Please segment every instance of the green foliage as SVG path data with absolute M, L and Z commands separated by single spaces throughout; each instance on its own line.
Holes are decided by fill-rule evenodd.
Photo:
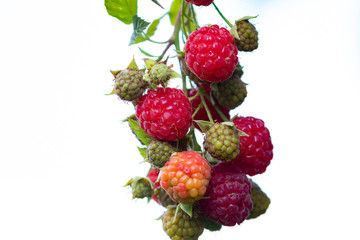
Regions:
M 175 25 L 177 15 L 181 6 L 182 0 L 174 0 L 172 4 L 171 5 L 169 13 L 170 20 L 172 25 Z
M 146 146 L 150 144 L 150 143 L 153 138 L 146 134 L 142 128 L 141 130 L 141 128 L 138 121 L 134 115 L 132 116 L 131 116 L 124 121 L 127 121 L 129 124 L 130 128 L 134 134 L 141 143 L 141 144 L 146 145 Z
M 137 5 L 137 0 L 105 0 L 105 6 L 108 13 L 110 15 L 118 19 L 126 24 L 130 24 L 133 23 L 133 18 L 137 13 L 138 6 Z
M 133 18 L 133 30 L 134 30 L 130 40 L 129 46 L 130 45 L 137 43 L 137 40 L 139 37 L 147 27 L 147 26 L 151 23 L 147 22 L 136 15 Z

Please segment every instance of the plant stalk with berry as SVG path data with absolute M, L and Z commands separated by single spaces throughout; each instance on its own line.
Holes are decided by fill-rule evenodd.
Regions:
M 198 239 L 204 228 L 211 231 L 219 231 L 223 225 L 232 226 L 257 217 L 264 213 L 271 201 L 249 177 L 264 173 L 273 157 L 270 133 L 261 119 L 233 114 L 246 100 L 248 93 L 247 85 L 242 81 L 243 69 L 239 62 L 239 56 L 244 52 L 250 52 L 258 48 L 258 33 L 251 21 L 254 17 L 225 16 L 213 0 L 173 0 L 168 10 L 157 0 L 152 0 L 154 8 L 162 8 L 162 15 L 149 21 L 138 16 L 138 8 L 142 7 L 137 0 L 105 0 L 105 6 L 108 13 L 125 24 L 131 24 L 134 30 L 131 36 L 129 45 L 138 45 L 140 53 L 143 57 L 143 65 L 139 65 L 140 60 L 133 58 L 127 67 L 122 70 L 111 71 L 114 77 L 114 89 L 109 95 L 116 95 L 123 101 L 134 104 L 134 114 L 124 120 L 140 143 L 139 154 L 150 166 L 147 177 L 134 177 L 125 185 L 131 187 L 133 198 L 150 198 L 169 209 L 161 216 L 164 230 L 171 239 Z M 197 20 L 197 12 L 202 8 L 212 8 L 223 19 L 225 23 L 211 23 L 200 27 Z M 158 41 L 153 38 L 162 21 L 167 15 L 170 19 L 172 34 L 164 41 Z M 166 45 L 157 55 L 150 54 L 141 47 L 144 42 L 156 45 Z M 252 185 L 260 194 L 251 194 Z M 199 134 L 203 135 L 203 142 L 199 141 Z M 169 87 L 173 83 L 179 87 Z M 254 205 L 257 209 L 252 211 Z

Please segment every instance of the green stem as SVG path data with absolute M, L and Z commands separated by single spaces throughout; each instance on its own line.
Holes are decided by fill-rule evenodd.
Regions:
M 201 102 L 199 105 L 192 115 L 192 118 L 194 118 L 198 112 L 203 106 L 203 105 Z
M 210 122 L 213 123 L 214 123 L 210 110 L 204 98 L 204 94 L 203 96 L 204 90 L 201 88 L 200 90 L 199 88 L 201 101 L 204 106 L 208 116 Z
M 225 17 L 221 12 L 214 2 L 212 3 L 216 10 L 222 18 L 229 26 L 231 29 L 233 26 Z
M 218 106 L 219 105 L 213 104 L 212 105 L 216 111 L 222 119 L 222 120 L 226 122 L 226 121 L 230 121 L 229 120 L 223 113 Z M 212 102 L 209 95 L 206 92 L 201 86 L 198 86 L 200 90 L 200 87 L 202 90 L 201 91 L 206 98 L 210 103 Z
M 200 93 L 198 90 L 195 95 L 189 98 L 190 101 L 192 101 L 197 97 L 198 97 Z
M 144 35 L 148 41 L 149 41 L 156 44 L 165 44 L 169 42 L 170 41 L 161 42 L 153 40 L 145 33 L 144 34 Z
M 195 27 L 195 29 L 198 29 L 199 27 L 196 17 L 195 11 L 193 6 L 192 3 L 190 8 L 192 15 L 193 23 Z
M 182 3 L 182 14 L 181 18 L 182 22 L 182 31 L 186 39 L 188 39 L 188 36 L 185 25 L 185 15 L 188 4 L 188 2 L 187 4 L 184 0 Z
M 174 26 L 174 31 L 172 35 L 168 41 L 168 43 L 162 54 L 160 55 L 156 61 L 160 61 L 164 56 L 168 50 L 172 45 L 175 45 L 176 50 L 179 51 L 180 51 L 179 38 L 180 27 L 181 27 L 180 21 L 182 9 L 182 7 L 181 6 L 178 12 Z

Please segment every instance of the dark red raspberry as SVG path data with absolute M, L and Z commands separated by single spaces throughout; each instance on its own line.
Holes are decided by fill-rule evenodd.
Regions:
M 205 97 L 205 101 L 207 105 L 208 106 L 214 122 L 223 122 L 223 120 L 216 110 L 212 105 L 210 101 L 208 101 Z M 209 121 L 209 119 L 205 108 L 203 106 L 197 113 L 194 117 L 193 120 L 198 120 Z M 191 101 L 192 105 L 192 113 L 194 113 L 197 108 L 201 103 L 201 98 L 202 97 L 198 96 L 193 100 Z M 230 113 L 229 115 L 230 110 L 222 106 L 218 105 L 218 106 L 220 110 L 225 116 L 225 117 L 229 119 L 230 117 Z M 198 91 L 198 89 L 191 89 L 188 93 L 189 98 L 190 97 L 195 95 Z M 203 84 L 202 86 L 207 93 L 210 94 L 210 85 L 208 84 Z M 201 131 L 200 127 L 194 121 L 194 126 Z
M 182 139 L 186 134 L 192 122 L 191 113 L 191 103 L 180 89 L 172 88 L 159 88 L 156 90 L 150 90 L 137 101 L 136 110 L 136 117 L 138 118 L 140 126 L 148 135 L 158 140 L 171 141 Z
M 193 4 L 197 6 L 207 6 L 211 4 L 214 0 L 184 0 L 187 2 Z
M 251 184 L 245 173 L 237 166 L 229 162 L 221 162 L 213 167 L 211 171 L 211 177 L 208 189 L 203 199 L 199 200 L 199 205 L 201 212 L 212 220 L 226 226 L 233 226 L 242 223 L 249 215 L 252 208 L 251 191 Z
M 266 169 L 270 162 L 273 157 L 273 146 L 272 144 L 269 130 L 265 127 L 264 122 L 260 119 L 252 117 L 236 117 L 233 121 L 237 128 L 250 136 L 241 136 L 239 145 L 240 153 L 232 162 L 237 165 L 247 174 L 251 176 L 263 173 Z
M 199 79 L 211 82 L 221 82 L 231 77 L 238 62 L 237 52 L 239 52 L 234 44 L 234 38 L 227 29 L 224 28 L 217 25 L 212 25 L 210 26 L 205 26 L 191 33 L 185 45 L 185 59 L 186 63 L 190 69 Z

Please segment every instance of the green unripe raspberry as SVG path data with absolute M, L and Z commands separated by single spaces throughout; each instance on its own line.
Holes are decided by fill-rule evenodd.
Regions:
M 252 24 L 247 20 L 241 20 L 235 22 L 238 35 L 240 39 L 235 39 L 235 44 L 239 51 L 251 52 L 252 51 L 258 48 L 258 33 L 254 25 Z
M 168 161 L 175 149 L 170 143 L 163 141 L 157 140 L 153 140 L 148 146 L 147 150 L 147 154 L 148 160 L 151 164 L 159 168 L 163 167 L 167 161 Z
M 210 128 L 205 134 L 204 147 L 209 154 L 214 158 L 224 161 L 229 161 L 235 158 L 239 154 L 239 150 L 240 136 L 237 129 L 233 125 L 226 123 L 214 123 Z
M 146 88 L 147 84 L 143 79 L 143 71 L 139 70 L 136 70 L 126 69 L 119 72 L 114 80 L 115 82 L 115 89 L 116 93 L 120 98 L 120 99 L 128 101 L 132 101 L 138 98 L 142 95 Z
M 150 179 L 142 177 L 137 177 L 132 179 L 125 185 L 131 187 L 132 191 L 133 198 L 139 198 L 141 199 L 147 197 L 145 198 L 151 199 L 154 193 L 152 181 L 151 183 Z
M 212 92 L 212 96 L 217 100 L 220 105 L 229 109 L 234 109 L 242 104 L 245 99 L 247 95 L 246 83 L 242 82 L 241 80 L 237 75 L 233 75 L 232 77 L 223 82 L 213 83 L 211 86 Z
M 149 72 L 149 77 L 151 82 L 157 85 L 162 84 L 160 85 L 164 85 L 171 77 L 171 71 L 169 67 L 166 64 L 162 63 L 158 63 L 151 67 L 150 71 Z
M 251 187 L 251 197 L 253 204 L 253 208 L 250 213 L 250 214 L 247 218 L 247 219 L 251 219 L 256 218 L 261 215 L 265 213 L 269 206 L 270 202 L 271 202 L 269 198 L 261 189 L 255 182 L 251 181 L 252 186 Z
M 197 240 L 203 232 L 204 228 L 204 221 L 202 217 L 194 210 L 192 217 L 191 217 L 180 208 L 175 217 L 176 208 L 169 208 L 161 217 L 163 225 L 163 229 L 172 240 Z

